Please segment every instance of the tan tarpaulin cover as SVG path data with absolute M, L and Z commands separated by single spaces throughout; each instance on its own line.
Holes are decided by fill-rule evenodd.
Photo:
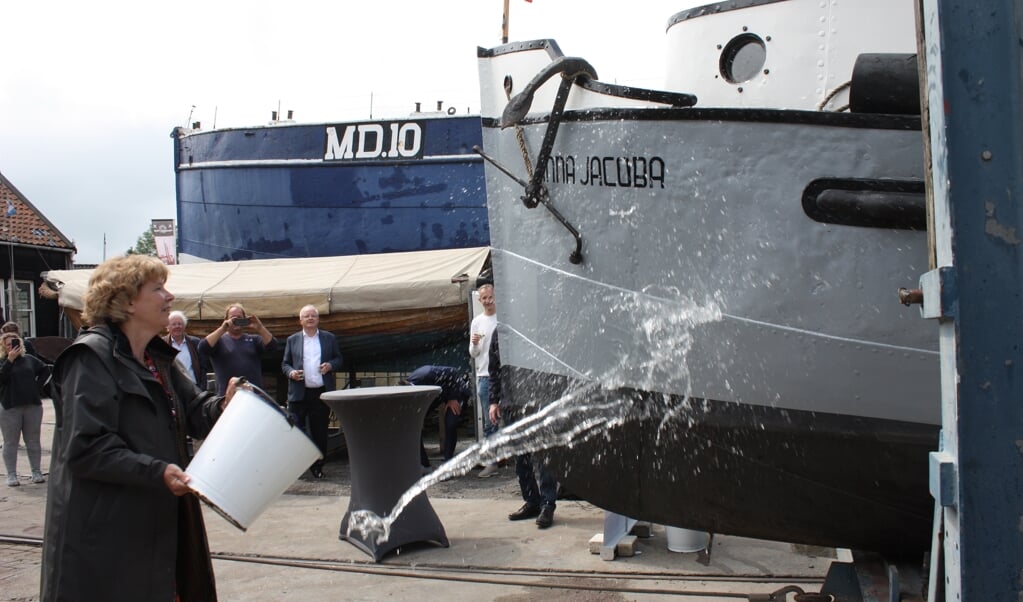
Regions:
M 242 302 L 248 312 L 267 318 L 294 316 L 303 305 L 312 304 L 322 314 L 346 312 L 381 311 L 450 306 L 466 303 L 462 287 L 452 280 L 468 278 L 470 288 L 486 261 L 490 248 L 478 248 L 315 258 L 305 258 L 201 263 L 170 266 L 167 287 L 176 297 L 173 307 L 182 311 L 191 319 L 220 319 L 230 304 Z M 93 270 L 51 270 L 44 275 L 47 281 L 60 283 L 59 305 L 81 310 L 83 296 Z

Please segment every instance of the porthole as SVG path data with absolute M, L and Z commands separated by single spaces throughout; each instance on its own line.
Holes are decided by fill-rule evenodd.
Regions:
M 762 70 L 766 61 L 766 47 L 764 41 L 757 35 L 750 33 L 744 33 L 735 37 L 727 43 L 721 53 L 719 65 L 721 76 L 730 83 L 741 83 L 750 80 Z

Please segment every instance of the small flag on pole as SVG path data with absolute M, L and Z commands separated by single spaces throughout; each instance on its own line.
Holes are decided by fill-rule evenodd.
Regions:
M 9 200 L 7 200 L 7 204 L 6 215 L 9 217 L 14 216 L 16 213 L 16 209 L 12 202 Z

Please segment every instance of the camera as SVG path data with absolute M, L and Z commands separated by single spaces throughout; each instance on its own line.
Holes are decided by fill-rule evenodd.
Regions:
M 231 319 L 232 324 L 238 327 L 245 327 L 251 325 L 251 320 L 246 317 L 236 317 Z

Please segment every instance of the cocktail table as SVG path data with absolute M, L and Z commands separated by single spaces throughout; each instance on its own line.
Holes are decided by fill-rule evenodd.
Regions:
M 419 449 L 423 420 L 431 402 L 442 390 L 436 386 L 384 386 L 339 390 L 323 393 L 320 398 L 335 412 L 347 444 L 351 473 L 351 490 L 349 506 L 341 522 L 339 539 L 348 541 L 372 556 L 377 563 L 388 553 L 406 544 L 417 542 L 428 542 L 447 547 L 449 543 L 442 525 L 424 491 L 412 500 L 391 526 L 388 539 L 378 543 L 372 534 L 364 535 L 356 530 L 348 534 L 351 512 L 368 509 L 382 518 L 389 514 L 400 498 L 420 477 Z

